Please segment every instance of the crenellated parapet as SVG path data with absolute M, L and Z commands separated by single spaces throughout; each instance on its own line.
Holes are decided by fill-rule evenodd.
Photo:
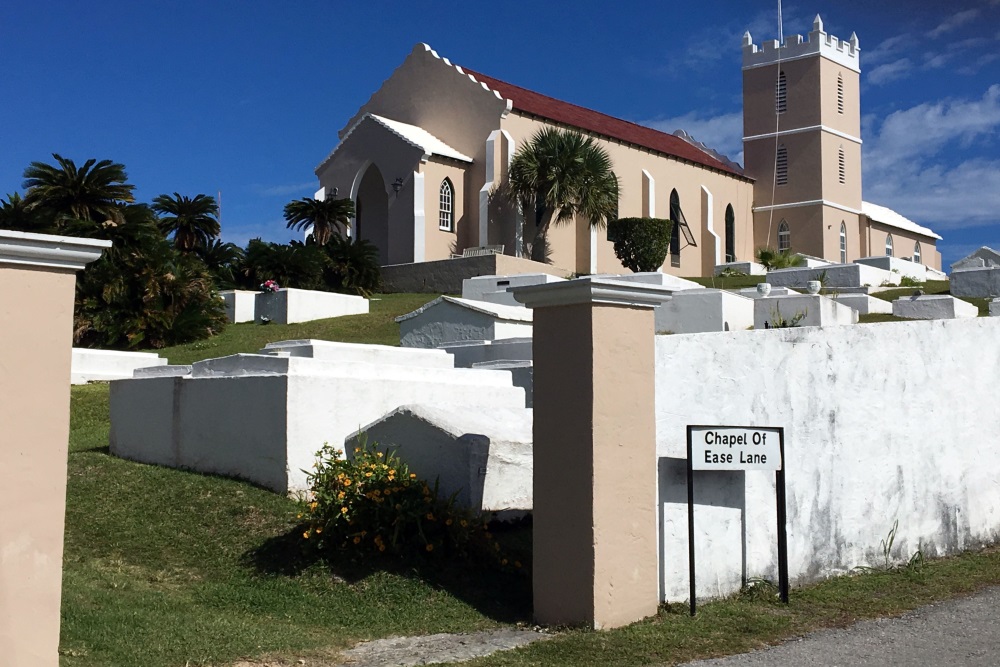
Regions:
M 850 39 L 842 40 L 825 32 L 821 18 L 817 15 L 813 24 L 813 29 L 805 38 L 797 34 L 786 37 L 783 44 L 779 44 L 778 40 L 766 40 L 759 46 L 754 44 L 749 31 L 745 32 L 742 40 L 743 56 L 743 70 L 805 57 L 820 55 L 856 72 L 860 72 L 860 48 L 856 33 L 852 33 Z

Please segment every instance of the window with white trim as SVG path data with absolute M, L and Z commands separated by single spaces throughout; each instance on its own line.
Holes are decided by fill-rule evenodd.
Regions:
M 844 85 L 843 78 L 842 74 L 838 74 L 837 85 L 837 106 L 839 115 L 844 113 Z
M 680 205 L 679 196 L 675 188 L 671 192 L 669 202 L 669 215 L 672 222 L 671 229 L 671 236 L 669 246 L 670 263 L 672 267 L 680 267 L 680 223 L 682 216 Z
M 733 206 L 728 204 L 725 213 L 725 262 L 735 262 L 736 258 L 735 247 L 736 249 L 735 228 L 735 216 Z
M 847 235 L 846 224 L 842 221 L 840 229 L 840 264 L 847 264 Z
M 785 73 L 781 71 L 778 76 L 776 84 L 776 113 L 781 114 L 785 113 L 787 110 L 787 82 Z
M 439 191 L 439 229 L 445 231 L 454 232 L 454 211 L 453 207 L 454 197 L 454 190 L 450 179 L 446 178 L 442 181 Z
M 887 234 L 885 244 L 885 255 L 889 257 L 893 257 L 893 240 L 891 234 Z
M 838 153 L 838 167 L 839 181 L 842 185 L 846 183 L 846 161 L 845 152 L 842 146 Z
M 921 248 L 919 242 L 915 242 L 912 260 L 917 263 L 921 263 Z
M 786 185 L 788 181 L 788 159 L 787 150 L 785 146 L 782 144 L 778 146 L 776 153 L 775 168 L 776 169 L 775 178 L 776 185 Z
M 778 248 L 779 252 L 786 252 L 791 250 L 790 231 L 788 223 L 784 220 L 782 220 L 779 225 L 778 230 Z

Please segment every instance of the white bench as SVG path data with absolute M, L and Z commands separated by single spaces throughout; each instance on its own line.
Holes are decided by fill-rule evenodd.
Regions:
M 465 248 L 461 254 L 452 254 L 450 258 L 461 258 L 485 256 L 503 254 L 504 248 L 504 244 L 498 245 L 488 245 Z

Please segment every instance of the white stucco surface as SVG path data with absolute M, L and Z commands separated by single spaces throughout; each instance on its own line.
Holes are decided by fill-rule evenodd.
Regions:
M 250 290 L 227 290 L 219 292 L 219 296 L 224 300 L 227 319 L 232 323 L 253 322 L 256 318 L 255 314 L 256 302 L 256 297 L 259 292 Z
M 597 278 L 603 278 L 632 283 L 638 283 L 661 286 L 669 291 L 699 289 L 703 289 L 704 286 L 696 282 L 675 276 L 658 272 L 638 272 L 636 273 L 618 275 L 614 274 L 604 274 L 593 276 Z
M 992 299 L 989 305 L 989 315 L 992 317 L 1000 316 L 1000 298 Z
M 329 341 L 314 339 L 301 339 L 268 343 L 259 353 L 270 355 L 300 357 L 331 361 L 357 362 L 427 368 L 451 368 L 455 366 L 451 357 L 445 351 L 424 349 L 409 349 L 380 345 L 370 345 Z
M 920 282 L 925 282 L 928 278 L 927 267 L 923 264 L 900 258 L 887 256 L 875 256 L 857 259 L 856 263 L 874 267 L 895 273 L 901 277 L 908 277 Z
M 801 313 L 805 316 L 800 321 L 797 326 L 824 326 L 854 324 L 858 322 L 858 315 L 857 311 L 830 298 L 820 295 L 797 294 L 799 295 L 773 296 L 754 300 L 754 329 L 763 329 L 774 326 L 776 319 L 780 317 L 789 320 Z
M 978 317 L 978 307 L 949 295 L 920 295 L 922 296 L 904 297 L 892 301 L 892 314 L 898 317 L 913 319 L 940 319 L 973 318 Z
M 437 478 L 443 497 L 457 492 L 456 501 L 477 511 L 507 513 L 531 510 L 532 494 L 532 413 L 530 409 L 498 408 L 458 412 L 419 404 L 402 406 L 347 437 L 344 448 L 351 456 L 359 434 L 363 434 L 369 444 L 377 443 L 379 449 L 396 451 L 418 477 L 432 482 Z
M 962 269 L 1000 266 L 1000 253 L 987 246 L 983 246 L 950 266 L 953 272 Z
M 955 296 L 966 297 L 1000 297 L 1000 266 L 962 269 L 953 271 L 950 277 L 950 293 Z
M 563 281 L 565 279 L 547 274 L 536 273 L 508 276 L 481 276 L 465 279 L 462 283 L 462 298 L 519 307 L 521 306 L 507 290 L 509 288 Z
M 525 393 L 525 408 L 533 408 L 533 362 L 529 360 L 497 360 L 495 361 L 486 361 L 473 364 L 471 368 L 503 371 L 510 372 L 514 386 L 522 388 Z
M 295 323 L 358 314 L 369 313 L 369 302 L 364 297 L 327 292 L 289 288 L 282 288 L 278 292 L 268 293 L 255 293 L 255 316 L 258 321 L 263 317 L 267 317 L 271 322 L 281 324 Z
M 194 363 L 189 376 L 145 376 L 111 383 L 111 453 L 125 458 L 242 478 L 282 493 L 305 489 L 305 471 L 311 467 L 315 453 L 325 443 L 340 443 L 359 428 L 402 405 L 420 401 L 458 412 L 524 407 L 524 391 L 512 385 L 510 372 L 426 366 L 416 361 L 408 365 L 289 356 L 241 354 Z
M 71 384 L 85 384 L 91 381 L 106 381 L 116 379 L 132 377 L 136 369 L 154 366 L 162 366 L 167 364 L 167 359 L 160 357 L 157 353 L 90 349 L 86 348 L 73 348 L 71 366 Z
M 396 318 L 400 326 L 401 346 L 406 347 L 437 348 L 448 343 L 464 341 L 493 340 L 531 336 L 532 311 L 522 306 L 511 306 L 466 299 L 442 296 L 410 313 Z
M 899 274 L 895 274 L 890 271 L 875 267 L 852 263 L 850 264 L 834 264 L 812 268 L 793 268 L 774 270 L 767 272 L 767 281 L 775 287 L 804 287 L 808 281 L 821 279 L 825 288 L 876 286 L 885 284 L 898 285 L 899 281 Z
M 754 301 L 744 296 L 726 291 L 714 289 L 698 289 L 673 292 L 672 299 L 655 308 L 655 325 L 657 333 L 695 333 L 713 331 L 727 331 L 751 328 L 754 323 Z
M 769 293 L 768 297 L 786 296 L 789 295 L 800 294 L 801 292 L 795 290 L 787 287 L 775 287 L 773 285 Z M 748 288 L 740 288 L 734 292 L 745 297 L 753 299 L 764 298 L 758 291 L 756 287 L 752 287 Z
M 892 314 L 892 303 L 863 293 L 845 293 L 839 294 L 826 295 L 834 300 L 857 311 L 859 315 L 872 314 L 870 313 Z
M 788 552 L 792 584 L 844 573 L 881 560 L 880 542 L 899 520 L 892 556 L 898 563 L 920 549 L 927 556 L 942 555 L 1000 539 L 1000 464 L 997 459 L 995 433 L 1000 432 L 1000 412 L 995 409 L 996 368 L 1000 367 L 1000 319 L 973 319 L 656 337 L 656 406 L 663 578 L 661 588 L 667 601 L 688 598 L 688 557 L 685 425 L 694 424 L 775 426 L 785 428 Z M 774 476 L 765 472 L 700 472 L 695 475 L 695 515 L 698 595 L 721 596 L 739 589 L 742 576 L 777 578 Z

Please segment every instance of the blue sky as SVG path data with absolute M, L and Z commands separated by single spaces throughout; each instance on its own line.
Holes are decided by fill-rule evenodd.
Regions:
M 57 152 L 80 163 L 91 157 L 124 162 L 141 201 L 168 192 L 222 194 L 223 238 L 241 244 L 255 236 L 282 242 L 294 237 L 284 226 L 281 207 L 291 199 L 312 195 L 317 185 L 313 169 L 337 143 L 337 132 L 418 42 L 425 42 L 453 62 L 543 93 L 667 131 L 682 128 L 725 154 L 741 157 L 741 109 L 740 36 L 749 28 L 756 43 L 777 37 L 777 2 L 652 3 L 579 1 L 560 3 L 388 2 L 101 1 L 5 2 L 0 17 L 0 193 L 19 191 L 24 167 Z M 980 245 L 1000 246 L 1000 0 L 881 2 L 845 1 L 783 4 L 784 34 L 808 32 L 815 13 L 821 13 L 827 31 L 844 39 L 856 30 L 862 51 L 864 197 L 939 231 L 946 266 Z

